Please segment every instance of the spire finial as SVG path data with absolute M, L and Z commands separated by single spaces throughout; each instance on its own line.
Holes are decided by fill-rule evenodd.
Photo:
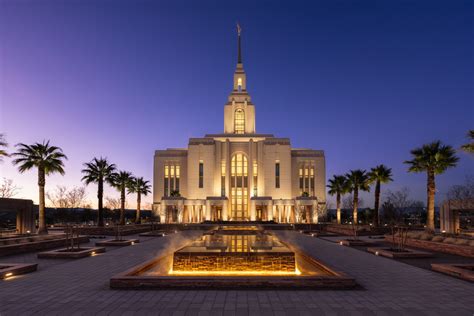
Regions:
M 240 64 L 242 63 L 241 50 L 241 30 L 242 30 L 238 22 L 237 21 L 237 25 L 238 41 L 238 64 Z

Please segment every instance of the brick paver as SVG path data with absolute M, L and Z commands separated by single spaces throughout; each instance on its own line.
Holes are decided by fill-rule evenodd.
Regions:
M 184 232 L 161 238 L 153 238 L 136 245 L 112 250 L 97 256 L 72 261 L 68 260 L 40 266 L 37 272 L 0 282 L 0 315 L 36 314 L 61 315 L 118 315 L 156 314 L 165 315 L 363 315 L 474 315 L 474 285 L 467 282 L 345 247 L 323 240 L 306 236 L 295 232 L 277 232 L 280 237 L 297 245 L 314 256 L 354 277 L 364 289 L 349 291 L 279 291 L 274 290 L 248 291 L 182 290 L 178 291 L 110 290 L 108 284 L 110 277 L 155 256 L 175 249 L 186 243 L 187 238 L 194 238 L 199 232 Z M 19 257 L 1 258 L 2 263 L 14 259 L 33 260 L 34 255 L 24 255 Z

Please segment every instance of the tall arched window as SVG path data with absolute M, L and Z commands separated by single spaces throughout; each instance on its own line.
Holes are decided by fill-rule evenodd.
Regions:
M 242 109 L 238 109 L 235 111 L 234 120 L 234 132 L 237 134 L 244 134 L 245 130 L 245 114 L 243 110 Z
M 246 156 L 242 153 L 238 153 L 232 156 L 231 163 L 231 185 L 230 183 L 231 191 L 231 216 L 233 220 L 248 220 L 248 161 Z

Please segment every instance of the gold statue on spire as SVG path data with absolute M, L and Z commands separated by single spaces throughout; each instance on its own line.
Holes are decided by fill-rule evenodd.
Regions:
M 238 22 L 237 23 L 237 28 L 238 36 L 240 36 L 241 32 L 241 28 Z

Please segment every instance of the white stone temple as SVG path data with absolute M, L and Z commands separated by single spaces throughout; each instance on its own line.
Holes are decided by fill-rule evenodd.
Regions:
M 238 50 L 237 65 L 233 77 L 233 88 L 224 107 L 224 132 L 217 134 L 208 134 L 200 138 L 190 138 L 187 148 L 156 150 L 154 155 L 153 212 L 164 223 L 199 223 L 205 221 L 273 221 L 279 223 L 314 223 L 318 221 L 318 216 L 325 211 L 326 195 L 325 182 L 325 158 L 323 150 L 301 149 L 291 148 L 290 140 L 269 134 L 261 134 L 256 132 L 256 115 L 255 106 L 247 90 L 247 80 L 242 61 L 241 46 L 241 32 L 238 28 Z

